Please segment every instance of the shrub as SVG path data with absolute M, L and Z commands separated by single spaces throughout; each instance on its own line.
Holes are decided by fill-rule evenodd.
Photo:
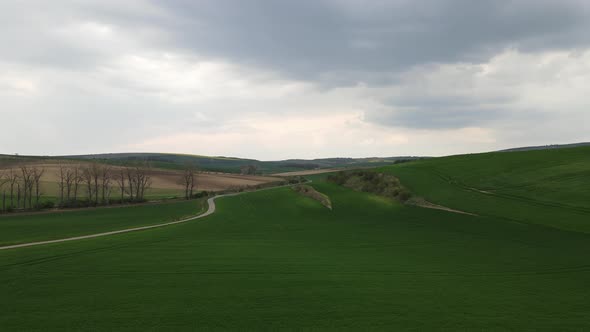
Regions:
M 320 202 L 323 205 L 331 210 L 332 206 L 331 201 L 328 196 L 324 194 L 319 192 L 312 187 L 307 185 L 297 185 L 292 187 L 295 191 L 307 197 L 309 197 Z
M 359 191 L 372 193 L 405 202 L 413 196 L 407 189 L 403 187 L 398 179 L 391 175 L 365 170 L 356 170 L 352 171 L 346 171 L 340 172 L 327 176 L 328 181 Z

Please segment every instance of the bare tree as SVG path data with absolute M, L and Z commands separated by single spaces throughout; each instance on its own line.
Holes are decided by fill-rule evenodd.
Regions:
M 0 191 L 2 191 L 2 207 L 1 211 L 4 212 L 6 211 L 6 193 L 5 184 L 9 182 L 8 177 L 6 176 L 4 171 L 0 171 Z
M 33 184 L 34 182 L 35 194 L 35 204 L 36 208 L 39 208 L 40 204 L 41 190 L 40 186 L 41 178 L 46 170 L 43 168 L 34 167 L 31 169 Z
M 92 170 L 90 166 L 91 165 L 87 165 L 81 168 L 81 174 L 82 182 L 86 185 L 88 202 L 91 203 L 93 202 L 93 178 Z
M 120 190 L 121 198 L 121 203 L 123 203 L 125 194 L 126 184 L 126 177 L 127 179 L 126 173 L 126 169 L 124 168 L 120 168 L 114 175 L 117 184 Z
M 19 208 L 20 208 L 21 196 L 21 186 L 20 182 L 18 182 L 16 183 L 17 189 L 17 203 L 16 207 Z
M 102 204 L 109 204 L 110 198 L 111 189 L 112 173 L 112 169 L 110 166 L 102 165 L 98 168 L 100 180 Z
M 133 169 L 133 173 L 135 188 L 136 192 L 135 193 L 136 200 L 140 201 L 144 199 L 145 192 L 150 188 L 152 183 L 151 178 L 149 174 L 150 166 L 147 162 L 142 166 L 138 166 Z
M 66 177 L 67 169 L 61 162 L 58 166 L 58 170 L 57 174 L 58 178 L 58 186 L 60 194 L 60 204 L 63 204 L 64 200 L 64 195 L 66 184 Z
M 73 187 L 75 180 L 75 172 L 74 168 L 70 167 L 67 167 L 64 172 L 65 192 L 65 198 L 68 203 L 71 201 L 71 196 Z
M 33 169 L 25 165 L 20 166 L 21 173 L 21 177 L 23 185 L 23 208 L 27 209 L 27 201 L 30 209 L 32 207 L 32 203 L 34 180 Z
M 8 181 L 8 183 L 10 190 L 10 208 L 14 208 L 14 198 L 15 190 L 17 186 L 19 182 L 19 176 L 15 169 L 11 168 L 5 173 L 5 175 Z M 19 198 L 19 202 L 20 204 L 20 200 Z
M 185 199 L 189 199 L 193 196 L 193 192 L 195 187 L 196 181 L 196 167 L 191 163 L 185 165 L 185 168 L 182 175 L 181 181 L 184 186 L 185 192 Z
M 126 167 L 125 170 L 126 175 L 127 177 L 129 190 L 130 200 L 133 201 L 134 199 L 134 185 L 136 178 L 134 174 L 134 169 L 130 167 Z
M 100 164 L 99 166 L 97 162 L 93 162 L 90 166 L 91 173 L 94 189 L 94 205 L 97 206 L 99 201 L 99 181 L 101 174 L 101 169 Z
M 73 168 L 73 176 L 72 174 L 73 180 L 73 198 L 74 202 L 76 202 L 78 198 L 78 193 L 80 184 L 82 184 L 84 180 L 83 176 L 83 172 L 81 166 L 76 164 Z

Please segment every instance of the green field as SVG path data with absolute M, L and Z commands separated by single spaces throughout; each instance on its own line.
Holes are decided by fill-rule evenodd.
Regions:
M 587 184 L 588 149 L 573 149 L 554 155 L 531 154 L 523 152 L 452 157 L 393 166 L 383 170 L 398 175 L 409 189 L 433 202 L 480 214 L 472 216 L 408 206 L 366 193 L 357 192 L 322 181 L 324 176 L 315 176 L 312 186 L 332 199 L 333 211 L 312 199 L 300 195 L 287 187 L 219 199 L 217 213 L 205 219 L 158 229 L 52 245 L 0 251 L 0 325 L 3 330 L 273 330 L 278 329 L 383 330 L 590 330 L 590 235 L 586 233 Z M 58 222 L 47 215 L 28 222 L 47 222 L 47 227 Z M 534 196 L 534 185 L 548 191 Z M 467 188 L 494 192 L 486 195 Z M 122 219 L 149 218 L 128 215 Z M 573 176 L 578 180 L 562 183 Z M 20 236 L 20 231 L 6 237 Z
M 109 208 L 83 209 L 69 211 L 38 214 L 38 213 L 20 215 L 16 214 L 0 216 L 0 246 L 23 243 L 58 239 L 118 230 L 128 228 L 155 224 L 182 219 L 184 217 L 193 216 L 204 211 L 204 199 L 199 200 L 179 201 L 157 204 L 147 204 L 132 206 L 121 206 Z
M 482 154 L 457 156 L 419 161 L 382 168 L 381 170 L 395 175 L 401 179 L 402 183 L 412 191 L 433 202 L 457 209 L 479 214 L 518 222 L 540 224 L 563 229 L 590 233 L 590 146 L 577 148 Z

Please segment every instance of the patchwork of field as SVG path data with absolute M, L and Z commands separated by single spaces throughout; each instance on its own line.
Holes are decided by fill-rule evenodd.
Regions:
M 588 149 L 572 149 L 538 155 L 527 152 L 450 157 L 397 165 L 382 169 L 400 177 L 402 183 L 431 202 L 479 214 L 475 216 L 409 206 L 375 195 L 354 191 L 325 181 L 325 174 L 313 175 L 312 187 L 331 198 L 332 210 L 286 187 L 219 199 L 216 213 L 201 220 L 164 228 L 44 246 L 0 251 L 0 324 L 3 330 L 262 330 L 291 329 L 368 330 L 496 330 L 533 331 L 544 330 L 581 331 L 590 329 L 590 255 L 590 236 L 587 232 Z M 50 230 L 59 220 L 45 215 L 3 224 L 0 217 L 0 232 L 3 243 L 26 241 Z M 152 211 L 125 214 L 120 221 L 149 218 Z M 169 205 L 154 219 L 166 219 L 173 214 Z M 176 215 L 201 211 L 184 204 Z M 55 233 L 65 233 L 70 226 L 55 227 Z M 37 234 L 25 231 L 43 227 Z M 78 221 L 92 221 L 90 214 Z
M 256 186 L 262 184 L 272 182 L 281 181 L 281 179 L 273 176 L 266 176 L 244 175 L 228 173 L 200 172 L 196 178 L 196 191 L 219 191 L 242 187 Z M 152 184 L 147 197 L 155 198 L 161 196 L 183 196 L 183 186 L 181 183 L 182 170 L 154 169 L 149 170 Z M 45 169 L 42 179 L 42 190 L 44 195 L 52 197 L 56 197 L 59 192 L 58 184 L 59 180 L 59 164 L 55 163 L 36 163 L 30 162 L 26 164 Z M 79 165 L 79 163 L 68 162 L 64 162 L 64 165 Z M 116 184 L 113 180 L 113 193 L 117 192 Z M 111 166 L 114 171 L 120 170 L 119 166 Z M 80 192 L 80 196 L 85 197 L 84 188 Z

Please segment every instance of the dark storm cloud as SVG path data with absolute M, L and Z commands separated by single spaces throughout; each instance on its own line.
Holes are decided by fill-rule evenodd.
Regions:
M 379 79 L 379 73 L 402 71 L 412 66 L 428 63 L 473 62 L 484 61 L 504 48 L 517 48 L 524 51 L 531 50 L 574 47 L 588 44 L 590 37 L 586 32 L 590 28 L 588 6 L 584 1 L 509 1 L 505 0 L 483 1 L 461 0 L 422 1 L 222 1 L 167 1 L 164 5 L 176 20 L 165 24 L 176 40 L 177 45 L 198 53 L 227 58 L 233 61 L 269 67 L 296 78 L 315 79 L 337 76 L 328 73 L 357 73 L 348 77 L 352 80 Z
M 0 16 L 7 26 L 2 34 L 5 41 L 2 47 L 3 57 L 43 64 L 90 66 L 93 60 L 99 62 L 107 50 L 81 48 L 52 34 L 50 27 L 75 19 L 103 22 L 132 35 L 156 48 L 165 47 L 179 49 L 192 53 L 271 69 L 293 78 L 318 81 L 330 85 L 340 85 L 366 81 L 377 84 L 391 81 L 393 74 L 412 66 L 430 63 L 473 62 L 484 61 L 505 48 L 511 47 L 523 50 L 582 47 L 590 42 L 590 6 L 584 1 L 575 0 L 555 1 L 510 0 L 476 1 L 469 0 L 403 1 L 311 0 L 307 1 L 267 0 L 229 0 L 207 1 L 171 0 L 167 1 L 151 1 L 149 6 L 140 1 L 118 2 L 109 1 L 87 2 L 11 2 Z M 15 13 L 33 10 L 22 24 L 17 24 Z

